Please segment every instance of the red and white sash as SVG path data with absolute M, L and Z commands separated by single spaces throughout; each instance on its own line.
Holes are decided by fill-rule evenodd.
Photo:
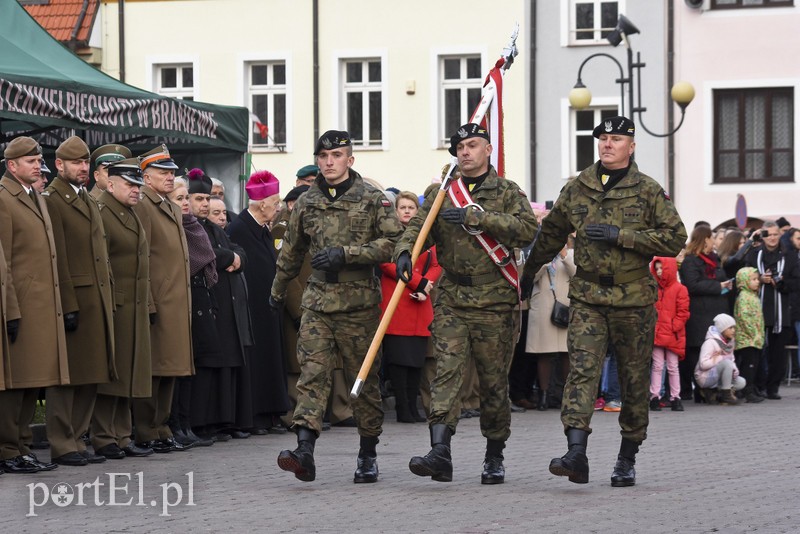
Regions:
M 514 255 L 503 245 L 499 243 L 492 237 L 480 230 L 474 230 L 463 226 L 466 231 L 475 236 L 479 243 L 499 269 L 504 278 L 519 292 L 518 274 Z M 458 180 L 452 181 L 448 189 L 448 195 L 452 203 L 456 206 L 462 208 L 473 206 L 480 211 L 484 211 L 482 207 L 473 201 L 468 189 L 460 177 Z

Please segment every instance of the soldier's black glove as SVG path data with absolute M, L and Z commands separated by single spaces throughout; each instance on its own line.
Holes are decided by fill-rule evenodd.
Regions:
M 602 224 L 590 224 L 585 227 L 585 234 L 590 240 L 597 241 L 604 241 L 617 246 L 619 236 L 620 228 L 614 225 Z
M 78 326 L 78 312 L 72 312 L 64 315 L 64 327 L 67 332 L 73 332 L 77 330 Z
M 156 321 L 157 313 L 155 312 L 149 314 L 149 324 L 152 325 L 150 326 L 155 325 Z
M 520 282 L 521 298 L 522 301 L 528 300 L 531 297 L 534 281 L 532 277 L 526 277 L 528 276 L 522 278 Z
M 396 274 L 397 280 L 400 280 L 406 283 L 410 282 L 413 271 L 412 260 L 410 253 L 407 251 L 402 251 L 398 257 L 396 263 Z
M 466 217 L 467 212 L 467 208 L 449 208 L 441 211 L 440 213 L 443 219 L 450 223 L 455 224 L 464 224 Z
M 276 311 L 280 311 L 283 307 L 284 303 L 285 302 L 274 299 L 272 295 L 270 295 L 268 301 L 269 306 Z
M 314 269 L 330 272 L 339 272 L 345 265 L 345 255 L 343 247 L 329 247 L 318 252 L 311 258 L 311 264 Z
M 6 326 L 7 335 L 10 343 L 14 343 L 16 340 L 18 335 L 20 319 L 16 319 L 7 321 Z

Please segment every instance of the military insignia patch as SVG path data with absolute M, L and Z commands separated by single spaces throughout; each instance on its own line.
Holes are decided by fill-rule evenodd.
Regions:
M 519 189 L 518 192 L 519 195 L 524 197 L 528 197 L 527 196 L 526 192 L 521 189 Z
M 327 138 L 322 138 L 321 142 L 324 148 L 326 149 L 330 149 L 333 145 L 333 143 Z
M 604 127 L 606 132 L 610 132 L 613 130 L 613 126 L 611 121 L 610 120 L 606 120 L 604 123 Z
M 276 250 L 281 250 L 283 241 L 282 239 L 275 239 L 274 242 L 274 246 Z
M 462 139 L 467 137 L 468 133 L 464 128 L 460 128 L 457 133 Z
M 390 200 L 383 198 L 385 199 L 381 199 L 381 205 L 384 207 L 391 207 L 391 201 L 388 201 Z
M 662 190 L 663 195 L 666 200 L 670 200 L 671 202 L 671 198 L 668 193 L 664 190 Z

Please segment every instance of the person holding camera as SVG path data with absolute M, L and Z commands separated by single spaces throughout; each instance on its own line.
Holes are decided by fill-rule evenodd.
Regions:
M 765 221 L 761 230 L 763 244 L 760 248 L 751 250 L 746 256 L 745 264 L 758 270 L 761 286 L 759 294 L 762 304 L 767 337 L 766 341 L 767 349 L 764 355 L 767 365 L 766 374 L 762 365 L 757 366 L 756 386 L 758 394 L 772 400 L 780 400 L 779 387 L 786 371 L 785 347 L 792 333 L 793 324 L 790 307 L 790 293 L 797 291 L 800 280 L 798 269 L 798 255 L 794 252 L 786 252 L 780 245 L 781 230 L 775 221 Z

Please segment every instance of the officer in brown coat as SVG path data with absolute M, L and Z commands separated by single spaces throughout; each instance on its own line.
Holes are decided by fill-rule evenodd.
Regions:
M 19 137 L 10 142 L 4 152 L 6 171 L 0 182 L 0 242 L 4 251 L 8 278 L 6 283 L 7 301 L 6 325 L 10 348 L 5 364 L 5 391 L 0 392 L 0 457 L 3 469 L 11 473 L 28 473 L 55 468 L 57 465 L 39 462 L 20 438 L 32 420 L 39 388 L 70 383 L 56 259 L 56 248 L 53 237 L 52 225 L 45 203 L 31 186 L 40 179 L 41 148 L 31 137 Z
M 105 458 L 87 451 L 81 435 L 88 431 L 97 391 L 97 384 L 107 382 L 114 376 L 113 308 L 108 253 L 103 222 L 96 202 L 89 195 L 85 187 L 88 180 L 90 151 L 84 141 L 75 135 L 63 142 L 56 150 L 57 176 L 43 194 L 51 217 L 57 254 L 60 289 L 69 363 L 70 385 L 49 388 L 46 393 L 46 410 L 48 437 L 53 461 L 61 465 L 78 466 L 104 462 Z
M 133 209 L 141 221 L 148 240 L 150 256 L 151 301 L 150 318 L 151 326 L 152 394 L 149 398 L 133 399 L 132 404 L 137 446 L 163 453 L 185 449 L 175 440 L 167 422 L 171 408 L 175 377 L 194 375 L 194 368 L 191 341 L 191 317 L 189 255 L 180 210 L 166 197 L 174 188 L 176 165 L 164 144 L 138 157 L 144 183 L 141 202 Z
M 108 174 L 107 189 L 99 195 L 100 212 L 106 229 L 110 262 L 114 280 L 114 331 L 116 380 L 98 386 L 98 393 L 91 425 L 91 440 L 96 453 L 110 459 L 119 459 L 129 456 L 147 456 L 153 453 L 153 449 L 137 447 L 130 439 L 132 431 L 131 398 L 147 398 L 151 396 L 151 347 L 149 317 L 149 247 L 142 224 L 132 207 L 140 202 L 140 188 L 144 186 L 137 158 L 130 158 L 113 163 L 107 169 Z
M 108 167 L 112 164 L 132 157 L 131 151 L 127 147 L 116 144 L 108 144 L 97 148 L 91 154 L 91 164 L 94 168 L 93 175 L 95 182 L 95 186 L 90 190 L 90 195 L 97 200 L 104 191 L 107 190 L 109 177 L 108 171 Z

